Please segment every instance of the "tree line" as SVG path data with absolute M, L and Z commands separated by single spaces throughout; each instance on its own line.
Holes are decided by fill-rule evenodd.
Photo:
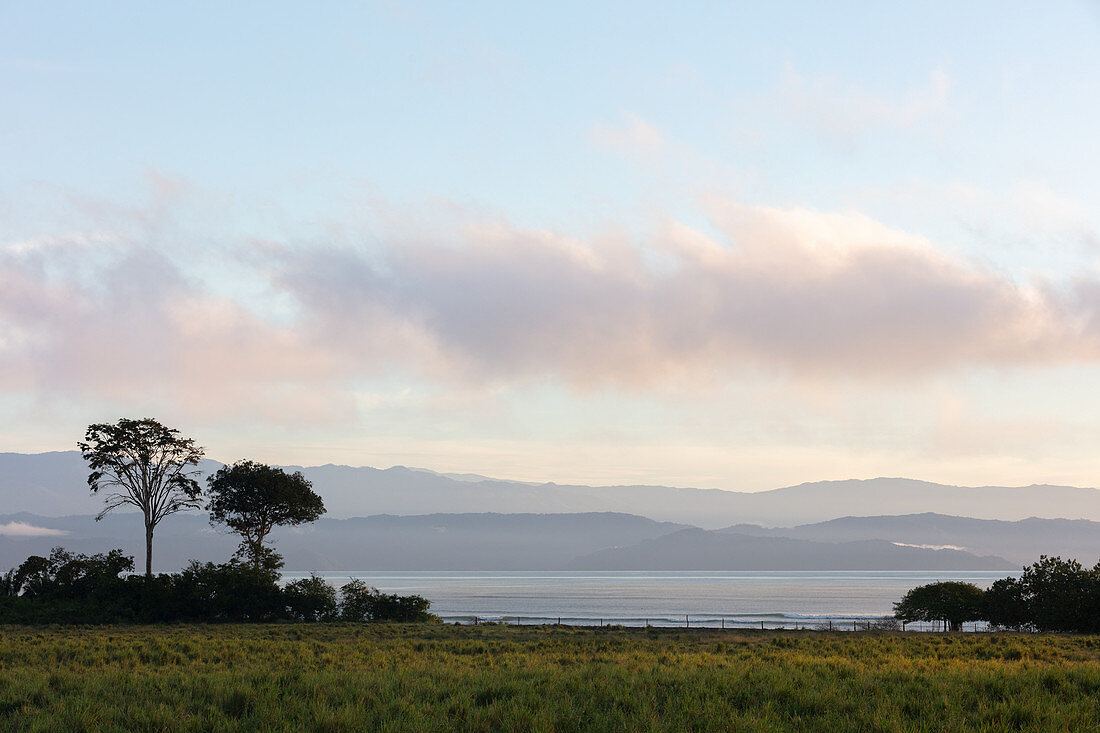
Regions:
M 1038 561 L 1025 568 L 1019 578 L 1008 577 L 996 581 L 986 591 L 970 583 L 954 581 L 929 584 L 912 589 L 895 605 L 895 617 L 903 621 L 943 622 L 950 630 L 958 630 L 964 622 L 985 621 L 993 628 L 1045 632 L 1100 633 L 1100 563 L 1090 569 L 1073 560 L 1043 556 Z
M 48 557 L 33 556 L 0 577 L 0 621 L 38 623 L 151 622 L 290 619 L 306 621 L 342 620 L 357 621 L 381 620 L 416 621 L 429 619 L 429 602 L 420 596 L 388 595 L 355 579 L 337 590 L 315 575 L 279 586 L 282 558 L 266 541 L 273 528 L 312 522 L 325 513 L 323 501 L 303 475 L 245 459 L 222 467 L 208 478 L 205 495 L 196 477 L 203 451 L 194 441 L 150 418 L 136 420 L 123 418 L 114 423 L 92 424 L 78 445 L 91 470 L 87 480 L 90 491 L 104 496 L 106 504 L 95 520 L 120 507 L 133 506 L 143 514 L 146 546 L 145 575 L 132 575 L 135 561 L 118 550 L 92 555 L 72 554 L 57 546 Z M 242 537 L 235 555 L 225 564 L 193 562 L 179 573 L 153 575 L 152 566 L 154 528 L 173 513 L 205 507 L 213 526 L 226 528 Z
M 182 572 L 153 575 L 133 574 L 134 559 L 117 550 L 95 555 L 74 554 L 57 547 L 46 557 L 32 556 L 18 567 L 0 576 L 0 623 L 146 623 L 291 620 L 300 621 L 423 621 L 431 619 L 428 600 L 418 595 L 402 596 L 383 593 L 359 580 L 351 580 L 338 591 L 323 579 L 312 575 L 280 586 L 278 570 L 233 560 L 219 564 L 193 561 Z

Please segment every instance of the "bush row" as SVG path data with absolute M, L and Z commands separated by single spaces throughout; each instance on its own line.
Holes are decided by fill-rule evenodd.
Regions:
M 385 594 L 359 580 L 351 581 L 338 590 L 316 575 L 280 586 L 278 571 L 235 561 L 220 564 L 193 562 L 181 572 L 151 576 L 126 575 L 134 569 L 133 559 L 119 550 L 93 555 L 73 554 L 56 547 L 48 557 L 32 556 L 17 568 L 0 577 L 0 623 L 126 623 L 295 620 L 300 621 L 424 621 L 433 618 L 428 612 L 430 601 L 418 595 L 404 596 Z
M 1020 578 L 1007 578 L 996 581 L 984 594 L 983 602 L 985 619 L 996 627 L 1042 631 L 1092 633 L 1100 633 L 1100 563 L 1090 569 L 1073 560 L 1042 556 L 1039 561 L 1026 568 Z
M 1019 578 L 1010 577 L 995 581 L 987 591 L 969 583 L 954 581 L 933 583 L 912 589 L 895 606 L 895 618 L 907 621 L 945 621 L 955 631 L 968 621 L 986 621 L 993 628 L 1050 632 L 1100 633 L 1100 564 L 1091 569 L 1084 568 L 1078 561 L 1042 556 L 1039 561 L 1025 568 Z

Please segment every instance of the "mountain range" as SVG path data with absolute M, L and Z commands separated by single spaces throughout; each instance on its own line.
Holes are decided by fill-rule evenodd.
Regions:
M 653 486 L 569 486 L 500 480 L 472 474 L 445 474 L 403 467 L 383 469 L 326 465 L 284 468 L 301 471 L 323 497 L 330 513 L 310 526 L 277 529 L 272 537 L 291 570 L 540 570 L 575 569 L 704 570 L 879 569 L 966 570 L 1019 568 L 1045 554 L 1076 558 L 1091 566 L 1100 554 L 1100 490 L 1070 487 L 959 487 L 890 478 L 820 482 L 755 493 Z M 57 543 L 77 552 L 102 552 L 119 546 L 140 560 L 143 551 L 140 516 L 119 511 L 93 522 L 102 502 L 86 490 L 87 467 L 77 451 L 36 454 L 0 454 L 0 569 L 16 565 L 30 554 L 44 554 Z M 170 515 L 156 530 L 154 567 L 175 570 L 192 559 L 223 561 L 235 550 L 237 538 L 212 529 L 202 511 Z M 197 468 L 207 476 L 223 464 L 205 459 Z
M 929 513 L 896 516 L 844 517 L 823 522 L 784 528 L 767 528 L 756 525 L 738 524 L 719 531 L 731 534 L 787 538 L 830 543 L 875 540 L 884 540 L 915 547 L 933 549 L 957 549 L 980 555 L 999 555 L 1019 565 L 1030 564 L 1043 554 L 1075 559 L 1090 567 L 1100 561 L 1100 523 L 1087 520 L 1048 519 L 1033 517 L 1017 521 L 989 520 Z
M 324 498 L 330 517 L 350 518 L 384 514 L 398 515 L 488 513 L 627 513 L 709 529 L 719 529 L 738 524 L 755 524 L 767 527 L 788 527 L 854 516 L 907 515 L 927 512 L 1012 522 L 1030 517 L 1100 520 L 1100 491 L 1091 488 L 1039 485 L 1020 487 L 960 487 L 902 478 L 884 478 L 817 482 L 765 491 L 749 492 L 656 486 L 588 486 L 508 481 L 472 475 L 445 475 L 422 469 L 328 466 L 285 466 L 289 470 L 300 470 Z M 45 516 L 97 513 L 102 503 L 86 489 L 87 468 L 77 451 L 34 454 L 0 453 L 0 514 L 24 511 Z M 222 464 L 206 459 L 198 468 L 209 474 Z
M 885 540 L 870 540 L 839 542 L 818 542 L 775 536 L 758 536 L 690 528 L 644 541 L 632 546 L 603 549 L 575 559 L 568 567 L 578 570 L 649 570 L 653 571 L 696 570 L 805 570 L 1015 570 L 1014 564 L 1000 557 L 981 556 L 955 549 L 930 549 L 899 545 Z
M 1011 570 L 1018 565 L 1005 559 L 954 549 L 932 549 L 900 545 L 885 539 L 830 542 L 702 529 L 620 513 L 554 514 L 488 514 L 385 515 L 345 519 L 324 518 L 306 526 L 277 529 L 272 536 L 273 545 L 285 558 L 287 570 L 442 570 L 855 570 Z M 31 554 L 46 555 L 53 545 L 88 554 L 118 548 L 140 560 L 144 553 L 142 521 L 136 513 L 111 513 L 98 523 L 89 515 L 56 518 L 22 513 L 0 516 L 0 569 L 16 566 Z M 238 537 L 214 530 L 202 513 L 181 513 L 168 517 L 156 528 L 153 566 L 159 570 L 176 570 L 192 560 L 225 562 L 236 548 Z

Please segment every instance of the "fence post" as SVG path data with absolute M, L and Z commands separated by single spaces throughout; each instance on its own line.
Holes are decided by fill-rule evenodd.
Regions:
M 720 620 L 721 628 L 724 629 L 724 618 L 723 618 L 721 619 Z
M 761 620 L 761 630 L 765 630 L 764 620 Z
M 689 616 L 685 613 L 685 628 L 690 628 Z

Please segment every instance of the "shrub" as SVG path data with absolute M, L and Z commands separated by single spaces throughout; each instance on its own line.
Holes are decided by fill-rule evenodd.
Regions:
M 133 558 L 125 556 L 120 549 L 112 550 L 106 554 L 87 555 L 70 553 L 59 547 L 54 547 L 49 557 L 31 556 L 15 571 L 10 582 L 16 592 L 29 597 L 46 597 L 71 599 L 82 598 L 105 593 L 120 584 L 119 573 L 134 570 Z
M 304 621 L 325 621 L 339 618 L 358 621 L 422 621 L 430 619 L 429 602 L 421 597 L 384 594 L 360 581 L 352 581 L 342 590 L 338 604 L 336 590 L 316 575 L 279 587 L 277 570 L 234 560 L 222 564 L 193 562 L 180 573 L 119 577 L 134 568 L 133 560 L 118 550 L 91 556 L 70 553 L 58 547 L 47 557 L 31 556 L 16 569 L 0 575 L 0 623 L 99 623 L 209 621 L 260 621 L 286 618 Z
M 21 590 L 16 581 L 16 569 L 11 569 L 6 573 L 0 576 L 0 598 L 9 598 L 18 596 Z
M 340 617 L 347 621 L 393 621 L 408 622 L 429 620 L 431 616 L 428 612 L 430 601 L 418 595 L 402 596 L 394 594 L 384 594 L 360 580 L 351 580 L 341 588 Z
M 278 618 L 284 614 L 281 591 L 277 585 L 278 573 L 272 569 L 260 568 L 234 561 L 218 564 L 193 561 L 179 576 L 177 591 L 180 600 L 193 608 L 200 618 L 214 620 L 231 620 L 252 621 Z
M 1014 578 L 1004 578 L 994 582 L 986 592 L 983 602 L 984 610 L 984 618 L 995 628 L 1019 630 L 1031 628 L 1030 615 L 1024 596 L 1023 588 L 1018 580 Z
M 336 619 L 338 615 L 338 607 L 336 590 L 322 578 L 312 576 L 288 583 L 283 589 L 283 601 L 289 618 L 306 621 L 324 621 Z

